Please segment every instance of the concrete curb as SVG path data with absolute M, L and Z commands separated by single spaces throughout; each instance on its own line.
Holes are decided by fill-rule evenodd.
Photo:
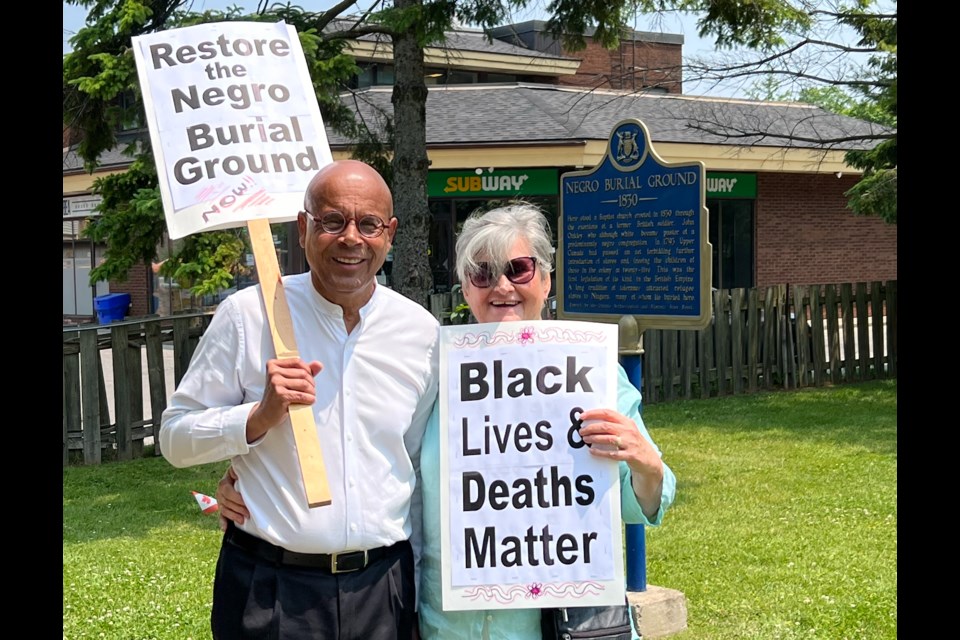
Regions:
M 687 611 L 685 595 L 679 591 L 647 584 L 646 590 L 641 592 L 627 592 L 628 600 L 637 628 L 644 640 L 652 640 L 665 637 L 687 629 Z

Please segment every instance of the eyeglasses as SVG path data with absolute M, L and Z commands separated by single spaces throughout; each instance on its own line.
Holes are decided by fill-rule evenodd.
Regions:
M 536 265 L 537 261 L 535 257 L 530 256 L 515 258 L 509 261 L 502 272 L 512 284 L 525 284 L 532 280 L 536 272 Z M 499 279 L 499 274 L 494 274 L 487 262 L 480 262 L 477 270 L 469 274 L 469 278 L 472 285 L 478 288 L 488 288 Z
M 365 215 L 356 220 L 346 218 L 343 213 L 336 211 L 325 212 L 321 217 L 316 217 L 309 211 L 305 211 L 320 228 L 326 233 L 337 235 L 342 233 L 351 221 L 355 222 L 358 231 L 361 236 L 369 238 L 375 238 L 382 235 L 386 225 L 381 218 L 375 215 Z

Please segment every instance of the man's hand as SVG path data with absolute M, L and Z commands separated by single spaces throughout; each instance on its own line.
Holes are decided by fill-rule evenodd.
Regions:
M 235 471 L 231 464 L 227 469 L 218 484 L 215 496 L 219 507 L 219 524 L 222 531 L 226 531 L 229 520 L 240 526 L 250 515 L 240 494 L 235 488 L 237 476 Z
M 315 377 L 322 369 L 322 363 L 315 361 L 307 363 L 298 358 L 292 359 L 272 359 L 267 361 L 266 382 L 262 400 L 255 405 L 248 416 L 246 434 L 248 443 L 258 440 L 270 429 L 280 424 L 287 416 L 291 404 L 311 405 L 315 400 Z

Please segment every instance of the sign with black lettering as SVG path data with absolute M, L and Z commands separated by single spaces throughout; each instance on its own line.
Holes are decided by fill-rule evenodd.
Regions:
M 588 408 L 616 407 L 617 361 L 617 327 L 599 323 L 552 321 L 516 322 L 441 327 L 440 451 L 440 478 L 448 479 L 441 490 L 443 609 L 453 610 L 622 604 L 625 590 L 620 509 L 619 467 L 615 461 L 591 455 L 579 436 L 580 414 Z
M 226 22 L 196 25 L 133 37 L 133 49 L 142 90 L 169 233 L 175 239 L 197 232 L 239 226 L 249 220 L 269 217 L 272 223 L 293 220 L 301 207 L 306 185 L 316 172 L 332 160 L 320 111 L 296 30 L 285 23 Z
M 591 170 L 564 173 L 561 177 L 560 220 L 558 234 L 558 317 L 616 322 L 624 315 L 633 315 L 641 328 L 702 328 L 710 323 L 712 258 L 708 229 L 708 211 L 705 204 L 705 172 L 703 162 L 667 163 L 656 155 L 645 126 L 638 119 L 623 120 L 613 127 L 604 159 Z

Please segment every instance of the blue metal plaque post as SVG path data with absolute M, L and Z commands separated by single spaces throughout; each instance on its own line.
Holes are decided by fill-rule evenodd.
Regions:
M 646 568 L 645 529 L 643 524 L 625 524 L 626 548 L 626 576 L 627 590 L 633 592 L 645 592 L 647 587 Z M 638 390 L 642 389 L 642 369 L 641 358 L 639 354 L 620 355 L 619 360 L 632 383 Z

